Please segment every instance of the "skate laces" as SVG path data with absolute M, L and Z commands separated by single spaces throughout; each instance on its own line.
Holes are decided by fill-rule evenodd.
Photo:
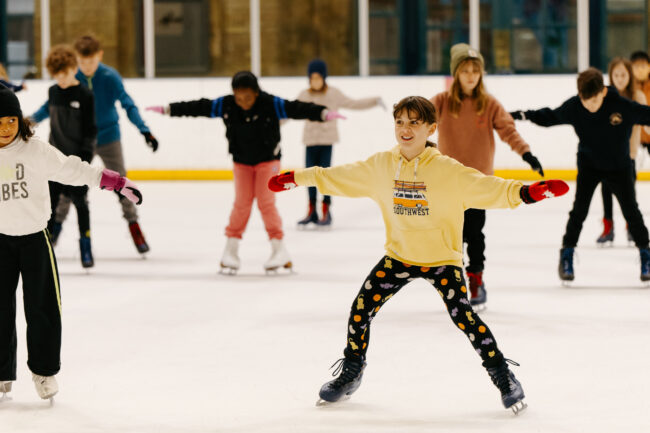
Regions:
M 509 393 L 512 389 L 511 373 L 508 364 L 516 366 L 520 366 L 520 364 L 512 360 L 508 359 L 504 359 L 504 362 L 498 366 L 492 369 L 491 376 L 493 382 L 498 388 L 502 394 Z
M 334 387 L 339 387 L 352 381 L 357 378 L 361 370 L 363 364 L 361 361 L 357 362 L 344 358 L 339 358 L 329 369 L 335 368 L 331 376 L 335 376 L 339 375 L 335 381 L 330 385 Z

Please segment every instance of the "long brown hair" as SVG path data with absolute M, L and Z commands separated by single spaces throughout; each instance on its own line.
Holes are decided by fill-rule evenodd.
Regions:
M 635 80 L 632 69 L 632 65 L 630 61 L 624 58 L 620 57 L 616 57 L 612 59 L 608 66 L 608 70 L 609 78 L 611 85 L 615 87 L 613 80 L 613 71 L 619 64 L 623 64 L 626 69 L 628 73 L 629 79 L 627 86 L 621 91 L 617 89 L 621 95 L 629 99 L 634 100 L 634 90 L 636 85 Z
M 459 79 L 460 69 L 468 62 L 472 62 L 481 72 L 481 76 L 478 83 L 472 93 L 471 98 L 474 99 L 474 108 L 479 115 L 485 111 L 488 99 L 488 95 L 483 82 L 483 71 L 480 62 L 476 59 L 470 58 L 462 62 L 458 67 L 457 67 L 453 82 L 450 89 L 449 110 L 452 116 L 457 117 L 460 111 L 463 99 L 467 97 L 463 92 Z
M 437 121 L 437 113 L 434 104 L 426 98 L 419 96 L 409 96 L 404 98 L 394 105 L 393 116 L 395 120 L 405 109 L 407 113 L 413 113 L 416 119 L 424 122 L 427 124 L 435 124 Z M 426 147 L 438 147 L 435 143 L 427 140 Z

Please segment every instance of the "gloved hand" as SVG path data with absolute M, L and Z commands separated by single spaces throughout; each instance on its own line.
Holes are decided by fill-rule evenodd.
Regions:
M 544 173 L 541 164 L 537 158 L 530 152 L 527 152 L 522 155 L 522 159 L 530 165 L 532 170 L 537 172 L 543 177 L 544 177 Z
M 145 108 L 145 111 L 151 111 L 155 112 L 159 114 L 165 114 L 165 107 L 163 106 L 149 106 Z
M 279 192 L 292 189 L 296 187 L 297 185 L 294 178 L 294 171 L 288 171 L 271 177 L 268 182 L 268 188 L 275 192 Z
M 514 111 L 509 113 L 513 118 L 515 120 L 526 120 L 525 113 L 522 111 Z
M 327 115 L 326 113 L 325 120 L 327 121 L 331 121 L 337 119 L 346 119 L 346 117 L 342 115 L 338 112 L 334 110 L 327 110 Z
M 120 176 L 120 174 L 112 170 L 104 169 L 102 175 L 100 182 L 100 188 L 118 192 L 129 200 L 137 205 L 142 204 L 142 195 L 135 184 L 132 183 L 128 178 Z
M 146 143 L 153 150 L 151 151 L 156 152 L 158 148 L 158 142 L 156 138 L 149 132 L 144 132 L 141 134 L 145 137 Z
M 568 184 L 561 180 L 550 180 L 546 181 L 542 181 L 536 182 L 530 185 L 524 185 L 520 191 L 520 196 L 524 203 L 529 204 L 537 202 L 547 198 L 557 197 L 565 194 L 569 189 Z

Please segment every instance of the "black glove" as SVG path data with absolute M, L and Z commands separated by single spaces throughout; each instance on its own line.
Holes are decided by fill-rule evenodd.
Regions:
M 143 132 L 142 134 L 145 138 L 147 145 L 151 148 L 153 152 L 156 152 L 158 148 L 158 142 L 156 138 L 149 132 Z
M 515 120 L 526 120 L 525 115 L 523 111 L 514 111 L 509 113 L 513 118 Z
M 543 177 L 544 177 L 544 173 L 541 164 L 537 158 L 530 152 L 527 152 L 522 155 L 522 159 L 528 163 L 531 167 L 532 170 L 537 172 Z

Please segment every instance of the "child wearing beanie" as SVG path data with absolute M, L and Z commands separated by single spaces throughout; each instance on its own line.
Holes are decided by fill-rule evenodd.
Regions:
M 328 74 L 327 65 L 322 59 L 314 59 L 308 65 L 307 71 L 310 87 L 299 94 L 298 100 L 322 105 L 334 110 L 345 108 L 359 110 L 367 109 L 379 105 L 383 106 L 382 99 L 378 96 L 358 99 L 349 98 L 338 89 L 327 85 L 326 80 Z M 322 122 L 307 121 L 304 126 L 303 141 L 306 147 L 305 167 L 314 166 L 329 167 L 331 163 L 333 144 L 339 140 L 339 136 L 336 122 L 320 123 Z M 298 228 L 305 228 L 311 223 L 321 227 L 330 227 L 332 219 L 330 211 L 331 199 L 329 195 L 324 195 L 322 203 L 322 215 L 320 220 L 316 209 L 317 191 L 315 187 L 308 187 L 309 206 L 306 217 L 298 222 Z
M 443 154 L 454 158 L 466 166 L 476 169 L 487 175 L 492 175 L 494 171 L 495 140 L 493 131 L 530 165 L 533 170 L 544 176 L 541 165 L 530 151 L 530 147 L 516 131 L 514 121 L 510 115 L 496 99 L 486 91 L 483 81 L 484 61 L 482 54 L 466 44 L 456 44 L 451 49 L 451 59 L 450 66 L 453 82 L 449 90 L 438 94 L 431 99 L 438 115 L 439 150 Z M 484 308 L 487 297 L 483 280 L 485 241 L 483 230 L 486 219 L 485 209 L 467 209 L 464 214 L 463 240 L 467 245 L 467 252 L 469 260 L 466 270 L 469 281 L 471 304 L 479 309 Z
M 46 227 L 51 211 L 48 180 L 75 186 L 87 185 L 118 192 L 136 204 L 141 204 L 142 197 L 136 186 L 127 179 L 112 171 L 93 167 L 76 156 L 66 156 L 53 146 L 35 137 L 23 116 L 19 102 L 13 92 L 0 85 L 0 276 L 0 377 L 0 394 L 11 392 L 12 382 L 16 380 L 16 293 L 19 277 L 22 277 L 25 317 L 29 331 L 27 335 L 28 362 L 39 397 L 50 400 L 59 390 L 55 377 L 60 368 L 61 332 L 61 298 L 57 263 Z

